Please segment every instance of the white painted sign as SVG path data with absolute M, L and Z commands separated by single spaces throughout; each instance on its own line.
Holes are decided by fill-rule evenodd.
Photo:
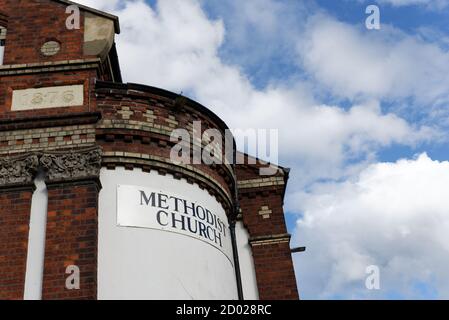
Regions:
M 77 106 L 82 106 L 84 103 L 84 85 L 71 85 L 69 86 L 58 86 L 32 89 L 14 90 L 12 97 L 12 105 L 11 110 L 15 111 L 28 110 L 62 107 Z
M 136 227 L 153 229 L 176 233 L 184 236 L 188 236 L 206 242 L 222 252 L 229 260 L 232 265 L 232 250 L 228 220 L 224 210 L 215 203 L 202 203 L 192 198 L 179 195 L 167 190 L 162 190 L 153 188 L 124 185 L 117 185 L 117 224 L 122 227 Z

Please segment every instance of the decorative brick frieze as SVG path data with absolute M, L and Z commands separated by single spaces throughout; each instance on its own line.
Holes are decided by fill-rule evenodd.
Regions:
M 117 114 L 120 115 L 123 120 L 129 120 L 132 115 L 134 115 L 134 112 L 129 109 L 131 108 L 123 106 L 120 110 L 117 111 Z
M 201 121 L 202 131 L 209 129 L 217 129 L 224 134 L 227 127 L 218 117 L 203 106 L 194 101 L 186 98 L 182 108 L 177 109 L 173 113 L 173 107 L 178 96 L 170 92 L 157 88 L 146 86 L 131 84 L 124 84 L 97 82 L 97 102 L 98 108 L 104 110 L 104 120 L 128 120 L 135 121 L 127 124 L 142 126 L 149 126 L 153 128 L 164 130 L 170 135 L 174 128 L 178 128 L 187 129 L 193 136 L 193 121 Z
M 106 151 L 103 152 L 102 161 L 103 166 L 112 169 L 118 166 L 124 166 L 128 169 L 132 169 L 135 167 L 141 168 L 145 171 L 155 170 L 163 174 L 168 173 L 172 174 L 176 177 L 181 177 L 185 179 L 189 182 L 196 183 L 203 189 L 207 190 L 224 206 L 226 210 L 233 206 L 233 198 L 228 189 L 223 188 L 222 184 L 209 175 L 194 166 L 186 165 L 175 165 L 167 158 L 144 154 L 128 152 L 112 152 Z
M 84 147 L 94 145 L 96 140 L 95 135 L 95 125 L 79 125 L 60 127 L 30 129 L 24 130 L 8 131 L 0 132 L 0 154 L 14 154 L 28 152 L 47 151 L 70 147 Z
M 196 172 L 203 175 L 213 177 L 223 188 L 227 189 L 230 194 L 234 184 L 235 179 L 233 169 L 231 165 L 223 165 L 209 166 L 205 164 L 186 164 L 174 162 L 170 159 L 171 148 L 175 145 L 163 136 L 129 130 L 120 129 L 110 130 L 101 129 L 97 131 L 97 143 L 103 148 L 105 152 L 117 152 L 117 156 L 121 156 L 125 153 L 139 155 L 139 157 L 148 159 L 149 155 L 158 157 L 168 164 L 181 167 L 187 166 Z
M 262 206 L 258 213 L 260 214 L 258 215 L 261 215 L 263 219 L 269 219 L 271 214 L 273 213 L 271 209 L 270 210 L 269 206 Z
M 147 109 L 143 115 L 143 117 L 147 120 L 144 122 L 149 123 L 154 123 L 154 120 L 157 119 L 157 116 L 154 115 L 154 111 L 150 109 Z
M 112 120 L 108 119 L 102 120 L 99 124 L 97 128 L 100 129 L 117 129 L 134 130 L 138 130 L 158 134 L 164 135 L 170 137 L 172 130 L 170 127 L 166 127 L 159 125 L 153 123 L 155 122 L 146 122 L 130 120 L 129 119 L 124 119 Z M 123 111 L 121 114 L 123 118 Z
M 118 130 L 124 130 L 141 131 L 147 133 L 160 135 L 165 136 L 167 141 L 169 141 L 172 134 L 174 128 L 156 124 L 153 122 L 146 122 L 131 120 L 112 120 L 104 119 L 97 125 L 97 129 L 101 129 L 108 130 L 115 132 Z M 218 148 L 219 144 L 215 143 L 210 144 L 208 140 L 204 139 L 201 142 L 196 140 L 192 141 L 191 150 L 195 147 L 200 147 L 204 150 L 210 152 L 214 146 L 214 148 Z M 223 154 L 216 154 L 216 159 L 221 162 L 224 159 Z M 228 168 L 230 172 L 234 171 L 228 163 L 223 164 Z M 164 120 L 169 120 L 171 119 L 161 118 Z M 193 133 L 189 131 L 192 137 Z M 206 134 L 203 138 L 207 138 Z M 224 145 L 222 148 L 224 149 Z M 122 114 L 123 117 L 123 111 Z
M 178 128 L 179 123 L 174 116 L 170 115 L 167 117 L 169 118 L 165 118 L 165 120 L 168 124 L 168 126 L 173 129 L 174 129 Z

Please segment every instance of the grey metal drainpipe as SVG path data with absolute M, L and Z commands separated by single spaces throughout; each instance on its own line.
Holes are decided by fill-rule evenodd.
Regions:
M 233 218 L 230 224 L 230 229 L 232 245 L 233 249 L 234 265 L 238 295 L 238 299 L 240 300 L 244 300 L 243 293 L 241 274 L 241 272 L 239 262 L 238 250 L 237 246 L 235 228 L 236 224 L 236 220 L 237 219 Z
M 238 190 L 237 179 L 235 176 L 234 183 L 234 208 L 231 218 L 230 225 L 230 229 L 231 239 L 233 251 L 234 265 L 236 280 L 238 295 L 238 300 L 244 300 L 241 273 L 239 261 L 238 249 L 237 245 L 235 229 L 238 215 L 240 211 L 240 207 L 238 197 Z M 233 149 L 233 158 L 232 167 L 234 168 L 234 172 L 236 172 L 235 168 L 237 161 L 237 150 L 235 140 L 232 135 Z

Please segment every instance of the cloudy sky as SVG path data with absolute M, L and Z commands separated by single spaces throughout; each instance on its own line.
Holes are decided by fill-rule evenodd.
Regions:
M 449 0 L 342 0 L 338 1 L 320 0 L 158 0 L 79 0 L 78 2 L 120 15 L 122 31 L 117 40 L 124 81 L 142 83 L 181 92 L 207 106 L 225 120 L 231 128 L 279 128 L 280 164 L 292 168 L 286 203 L 286 216 L 294 245 L 307 246 L 307 252 L 293 257 L 302 299 L 365 299 L 369 298 L 408 299 L 449 298 L 449 140 L 446 134 L 449 125 Z M 381 15 L 381 30 L 367 30 L 365 9 L 370 4 L 378 4 Z M 380 269 L 380 290 L 368 290 L 365 286 L 366 268 L 372 264 Z

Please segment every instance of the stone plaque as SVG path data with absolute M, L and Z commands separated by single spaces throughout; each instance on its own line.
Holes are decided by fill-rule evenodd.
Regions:
M 11 110 L 14 111 L 40 109 L 61 107 L 80 106 L 84 104 L 84 85 L 72 85 L 70 86 L 61 86 L 49 87 L 34 89 L 14 90 L 12 97 L 12 105 Z

